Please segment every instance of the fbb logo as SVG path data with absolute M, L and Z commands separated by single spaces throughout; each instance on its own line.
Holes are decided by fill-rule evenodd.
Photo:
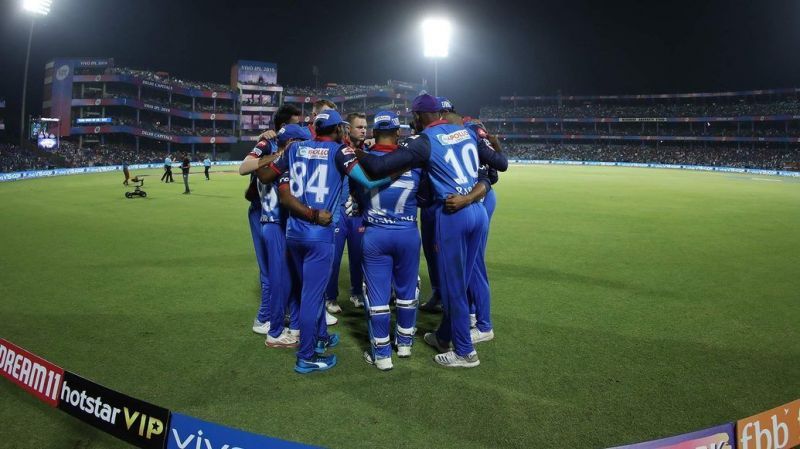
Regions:
M 739 449 L 778 449 L 791 448 L 800 445 L 800 399 L 784 405 L 738 421 L 737 426 L 737 439 L 739 443 Z

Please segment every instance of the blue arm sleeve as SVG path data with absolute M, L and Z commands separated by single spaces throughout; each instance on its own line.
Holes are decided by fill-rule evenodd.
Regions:
M 379 187 L 390 183 L 392 178 L 386 177 L 379 180 L 375 181 L 370 180 L 358 162 L 351 167 L 351 168 L 347 174 L 349 177 L 357 182 L 362 186 L 368 189 Z
M 502 172 L 506 171 L 508 167 L 508 160 L 505 154 L 495 151 L 486 138 L 478 140 L 478 153 L 481 164 L 486 164 L 490 167 Z
M 374 177 L 384 177 L 401 170 L 422 167 L 430 158 L 430 143 L 426 135 L 422 135 L 413 139 L 406 145 L 400 147 L 391 153 L 383 156 L 367 155 L 359 161 L 366 173 Z

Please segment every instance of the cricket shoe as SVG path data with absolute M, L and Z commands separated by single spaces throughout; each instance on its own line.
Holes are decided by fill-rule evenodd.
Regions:
M 269 321 L 265 322 L 261 322 L 256 318 L 254 320 L 252 329 L 255 333 L 263 335 L 269 334 L 268 333 L 270 329 L 270 323 Z
M 299 343 L 297 338 L 289 334 L 289 330 L 285 328 L 283 332 L 277 337 L 273 337 L 268 334 L 266 338 L 265 345 L 272 348 L 296 348 Z
M 488 330 L 490 331 L 484 332 L 481 331 L 477 328 L 470 329 L 470 334 L 471 340 L 473 344 L 492 340 L 494 338 L 494 334 L 493 329 Z
M 423 340 L 429 345 L 441 353 L 445 353 L 451 350 L 448 344 L 440 342 L 435 332 L 434 332 L 424 334 Z
M 443 309 L 441 301 L 433 297 L 423 304 L 419 306 L 419 310 L 431 313 L 441 313 Z
M 397 351 L 398 357 L 403 358 L 407 358 L 411 357 L 411 350 L 412 346 L 408 345 L 398 345 L 397 347 Z
M 360 308 L 364 307 L 364 300 L 363 295 L 351 295 L 349 299 L 353 304 L 355 308 Z
M 309 360 L 298 359 L 294 369 L 297 373 L 304 374 L 310 373 L 316 371 L 325 371 L 332 368 L 337 364 L 337 360 L 335 355 L 325 356 L 317 355 Z
M 342 312 L 341 308 L 336 301 L 326 301 L 326 309 L 328 313 L 333 314 L 338 314 Z
M 293 329 L 287 328 L 287 333 L 291 336 L 295 337 L 295 338 L 299 339 L 300 335 L 300 330 L 298 329 Z
M 469 314 L 470 324 L 470 329 L 476 328 L 477 321 L 476 314 Z
M 439 354 L 434 356 L 434 361 L 440 365 L 445 367 L 460 368 L 469 368 L 478 366 L 480 363 L 476 350 L 466 356 L 459 356 L 453 350 L 445 353 Z
M 326 310 L 325 315 L 325 317 L 326 325 L 331 326 L 335 325 L 338 323 L 338 319 Z
M 382 358 L 378 358 L 374 361 L 370 351 L 364 351 L 363 355 L 364 359 L 368 364 L 373 365 L 378 369 L 382 371 L 387 371 L 392 370 L 393 366 L 391 357 Z
M 338 333 L 330 334 L 327 340 L 318 340 L 314 351 L 318 354 L 324 354 L 328 348 L 334 347 L 338 345 L 340 340 Z

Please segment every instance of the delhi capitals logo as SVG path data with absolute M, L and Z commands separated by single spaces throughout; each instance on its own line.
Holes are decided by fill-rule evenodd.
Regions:
M 59 67 L 56 73 L 56 78 L 58 81 L 62 81 L 68 77 L 70 72 L 70 67 L 67 65 L 61 65 L 63 66 Z

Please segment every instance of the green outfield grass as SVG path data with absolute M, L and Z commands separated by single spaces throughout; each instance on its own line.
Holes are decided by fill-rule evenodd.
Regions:
M 121 174 L 81 175 L 0 184 L 0 336 L 74 372 L 118 391 L 189 415 L 262 434 L 332 448 L 568 448 L 605 447 L 691 431 L 744 417 L 800 397 L 800 181 L 772 177 L 613 167 L 514 166 L 497 185 L 498 205 L 490 233 L 487 262 L 492 287 L 496 340 L 478 346 L 481 366 L 467 371 L 437 368 L 420 335 L 436 327 L 440 316 L 421 313 L 413 358 L 395 361 L 395 370 L 384 374 L 365 364 L 360 356 L 367 343 L 363 314 L 345 301 L 340 326 L 339 365 L 331 371 L 304 376 L 293 373 L 294 351 L 270 349 L 250 329 L 259 299 L 257 272 L 242 195 L 247 181 L 235 174 L 214 172 L 209 183 L 192 174 L 193 194 L 184 196 L 179 174 L 171 185 L 160 184 L 157 170 L 146 180 L 147 199 L 124 199 Z M 0 446 L 19 448 L 116 448 L 129 446 L 43 404 L 5 380 L 0 380 Z M 423 260 L 423 295 L 429 293 Z M 341 298 L 348 283 L 342 266 Z

